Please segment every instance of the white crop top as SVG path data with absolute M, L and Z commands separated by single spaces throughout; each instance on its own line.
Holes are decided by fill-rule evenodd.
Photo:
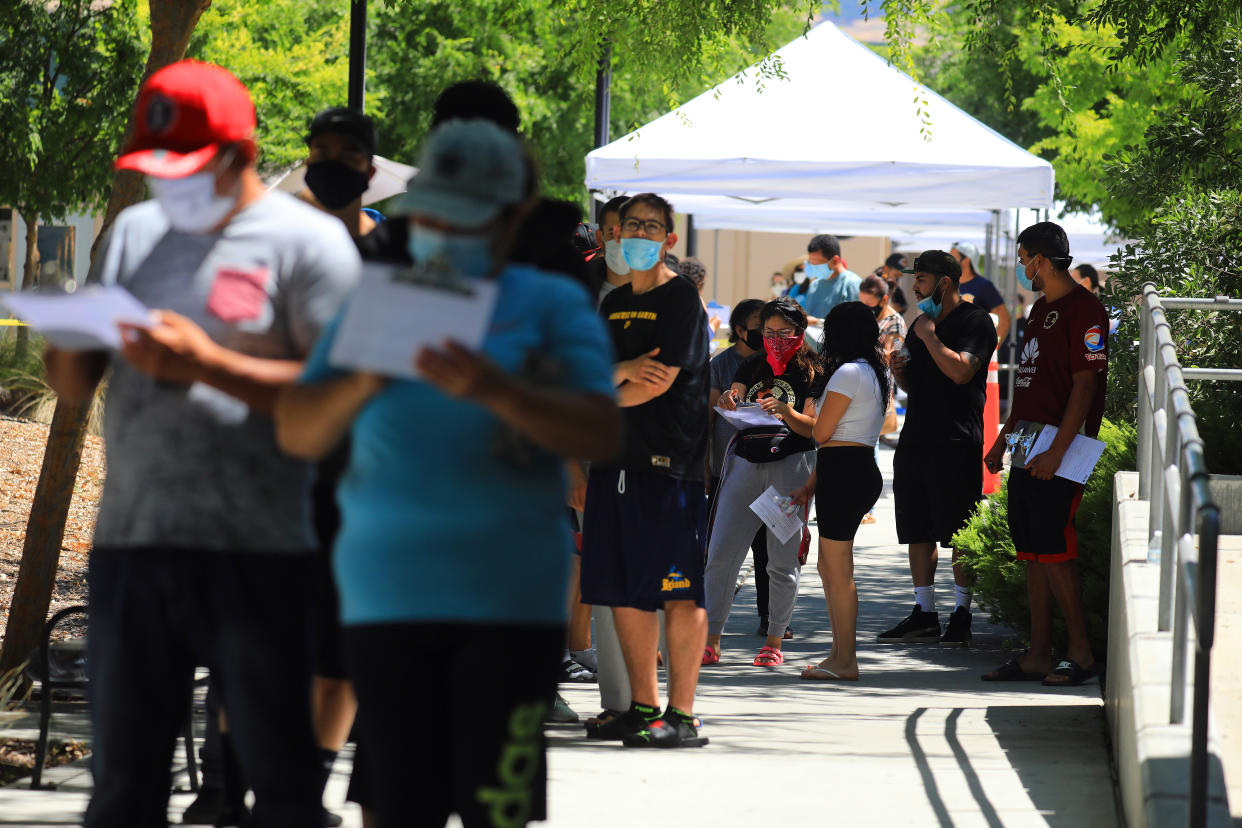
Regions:
M 878 441 L 885 414 L 886 406 L 881 398 L 880 384 L 872 367 L 863 359 L 839 366 L 827 383 L 824 394 L 830 391 L 850 398 L 850 403 L 829 439 L 873 446 Z M 822 395 L 818 407 L 823 409 L 824 399 Z

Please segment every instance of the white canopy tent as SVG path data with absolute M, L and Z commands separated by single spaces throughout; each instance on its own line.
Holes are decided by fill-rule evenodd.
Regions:
M 1051 208 L 1054 176 L 1051 165 L 1008 140 L 893 67 L 827 21 L 776 52 L 786 78 L 760 80 L 754 66 L 634 132 L 586 155 L 586 185 L 593 191 L 682 193 L 692 195 L 831 201 L 882 208 L 904 207 L 990 210 L 1015 207 Z

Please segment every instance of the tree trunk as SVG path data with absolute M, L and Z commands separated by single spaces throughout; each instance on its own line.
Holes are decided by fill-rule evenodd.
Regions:
M 79 466 L 89 405 L 75 406 L 58 400 L 54 414 L 26 533 L 22 560 L 14 590 L 3 647 L 0 651 L 0 676 L 21 664 L 40 639 L 50 605 L 64 529 Z M 142 81 L 161 68 L 183 58 L 191 36 L 202 13 L 210 6 L 211 0 L 163 0 L 150 5 L 152 44 Z M 92 261 L 97 251 L 99 241 L 121 210 L 144 199 L 145 191 L 141 175 L 119 170 L 114 176 L 113 185 L 101 232 L 92 247 Z M 123 141 L 128 142 L 134 130 L 134 116 L 132 112 Z
M 150 23 L 152 34 L 152 45 L 142 79 L 143 83 L 153 73 L 166 66 L 183 59 L 194 29 L 203 12 L 210 6 L 212 0 L 165 0 L 150 4 Z M 143 176 L 137 172 L 125 170 L 115 172 L 112 189 L 100 232 L 92 247 L 92 260 L 100 242 L 120 211 L 143 200 L 146 194 Z M 135 126 L 132 112 L 120 146 L 124 147 L 130 142 Z
M 28 289 L 35 286 L 38 280 L 37 276 L 39 260 L 37 246 L 38 223 L 40 218 L 38 212 L 32 211 L 19 211 L 26 228 L 26 253 L 24 261 L 21 289 Z M 24 326 L 17 326 L 15 335 L 16 353 L 19 365 L 24 360 L 28 352 L 29 340 L 29 329 Z

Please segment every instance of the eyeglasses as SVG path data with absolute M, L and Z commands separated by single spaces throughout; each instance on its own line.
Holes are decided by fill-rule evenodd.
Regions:
M 642 230 L 646 236 L 650 237 L 659 236 L 667 233 L 669 228 L 664 223 L 652 220 L 645 221 L 637 219 L 631 218 L 622 222 L 621 227 L 622 231 L 628 233 L 636 233 Z
M 764 328 L 762 334 L 764 338 L 788 338 L 795 337 L 798 332 L 796 328 L 791 327 L 778 330 Z

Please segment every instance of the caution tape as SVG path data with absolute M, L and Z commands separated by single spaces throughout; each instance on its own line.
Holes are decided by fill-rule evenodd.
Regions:
M 0 327 L 9 326 L 26 326 L 29 324 L 22 321 L 14 319 L 2 319 L 0 322 Z

